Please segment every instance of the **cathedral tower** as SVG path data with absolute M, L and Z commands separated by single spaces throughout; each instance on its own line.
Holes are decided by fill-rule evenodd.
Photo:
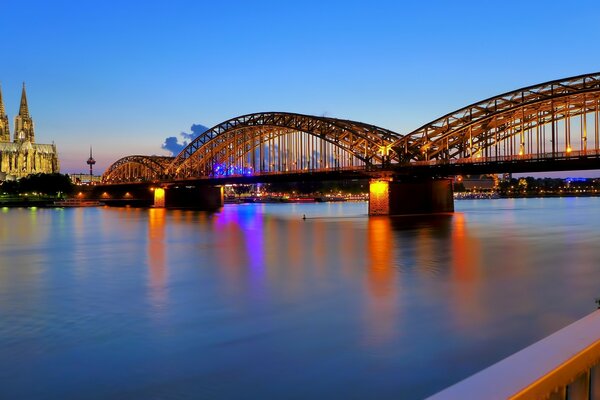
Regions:
M 35 143 L 34 136 L 34 128 L 32 119 L 29 114 L 26 94 L 25 87 L 25 83 L 23 83 L 23 87 L 19 112 L 18 116 L 15 117 L 15 123 L 14 142 L 21 142 L 28 141 L 31 143 Z
M 9 121 L 7 116 L 5 112 L 5 108 L 3 102 L 1 88 L 0 89 L 0 142 L 10 142 L 10 138 Z
M 34 143 L 34 125 L 29 113 L 25 88 L 25 83 L 23 85 L 19 114 L 15 117 L 14 136 L 13 141 L 11 141 L 8 119 L 6 115 L 1 93 L 0 94 L 0 180 L 13 179 L 27 176 L 31 174 L 48 173 L 55 173 L 59 172 L 59 161 L 56 146 L 53 144 L 42 144 Z

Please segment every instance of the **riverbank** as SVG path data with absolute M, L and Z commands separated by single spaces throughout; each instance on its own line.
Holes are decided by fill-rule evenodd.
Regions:
M 512 194 L 490 193 L 477 193 L 455 192 L 454 197 L 455 200 L 477 199 L 509 199 L 532 198 L 551 198 L 574 197 L 596 197 L 600 196 L 600 192 L 574 192 L 552 193 L 532 193 Z
M 54 207 L 54 202 L 62 200 L 64 199 L 56 197 L 36 196 L 12 196 L 10 197 L 0 197 L 0 207 Z

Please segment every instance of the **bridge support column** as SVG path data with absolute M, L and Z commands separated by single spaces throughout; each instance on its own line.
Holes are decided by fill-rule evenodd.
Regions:
M 369 216 L 382 215 L 390 215 L 390 189 L 391 179 L 375 179 L 370 181 L 369 186 Z
M 153 205 L 155 194 L 149 184 L 119 184 L 115 185 L 95 185 L 90 188 L 91 192 L 89 198 L 96 199 L 104 203 L 108 206 L 114 206 L 121 207 L 125 206 L 140 207 L 148 207 Z
M 419 180 L 415 181 L 397 182 L 387 179 L 375 179 L 370 182 L 369 203 L 369 215 L 373 216 L 378 215 L 407 215 L 441 213 L 454 212 L 452 180 L 450 179 Z
M 170 187 L 165 190 L 163 201 L 164 207 L 169 208 L 180 208 L 213 211 L 220 209 L 224 204 L 224 194 L 222 186 L 180 186 L 176 187 Z M 156 200 L 156 189 L 155 191 L 155 202 Z
M 164 208 L 165 206 L 165 189 L 163 188 L 155 188 L 154 191 L 154 202 L 153 207 L 156 208 Z

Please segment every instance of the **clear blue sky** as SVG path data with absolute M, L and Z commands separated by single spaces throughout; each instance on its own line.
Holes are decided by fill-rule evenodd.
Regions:
M 36 139 L 41 143 L 56 142 L 64 172 L 84 172 L 90 144 L 94 147 L 98 173 L 120 157 L 131 154 L 168 154 L 160 148 L 166 137 L 189 131 L 192 124 L 211 126 L 234 116 L 259 111 L 287 111 L 359 120 L 405 133 L 445 113 L 484 98 L 531 84 L 600 70 L 599 1 L 505 1 L 499 2 L 451 1 L 223 1 L 30 1 L 4 1 L 0 10 L 0 81 L 11 124 L 18 109 L 21 81 L 27 82 L 29 106 L 36 125 Z

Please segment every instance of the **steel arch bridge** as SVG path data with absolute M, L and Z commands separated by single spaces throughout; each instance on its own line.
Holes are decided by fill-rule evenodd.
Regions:
M 162 157 L 130 156 L 122 158 L 108 168 L 102 179 L 104 183 L 120 183 L 156 179 L 182 179 L 245 175 L 296 173 L 329 170 L 361 169 L 367 166 L 398 161 L 390 150 L 393 143 L 402 138 L 399 134 L 383 128 L 359 122 L 333 118 L 278 112 L 267 112 L 244 115 L 225 121 L 207 130 L 194 140 L 174 158 Z
M 136 155 L 132 155 L 121 158 L 114 163 L 106 170 L 102 176 L 102 182 L 106 183 L 141 182 L 153 181 L 168 178 L 167 171 L 168 166 L 172 163 L 174 157 Z
M 395 132 L 360 122 L 331 118 L 279 112 L 268 112 L 245 115 L 228 120 L 206 131 L 189 144 L 175 159 L 169 169 L 171 175 L 178 178 L 238 174 L 309 171 L 360 166 L 385 162 L 387 154 L 381 149 L 389 149 L 392 144 L 401 137 Z
M 130 156 L 120 159 L 108 168 L 102 178 L 105 183 L 212 178 L 231 176 L 286 174 L 323 171 L 364 170 L 376 166 L 378 170 L 398 172 L 403 170 L 435 165 L 495 163 L 499 165 L 508 161 L 529 161 L 534 162 L 544 160 L 600 157 L 600 132 L 599 121 L 600 99 L 600 73 L 592 73 L 548 82 L 515 90 L 475 103 L 443 116 L 405 135 L 364 123 L 327 117 L 278 112 L 254 113 L 230 119 L 211 128 L 195 139 L 176 157 Z

